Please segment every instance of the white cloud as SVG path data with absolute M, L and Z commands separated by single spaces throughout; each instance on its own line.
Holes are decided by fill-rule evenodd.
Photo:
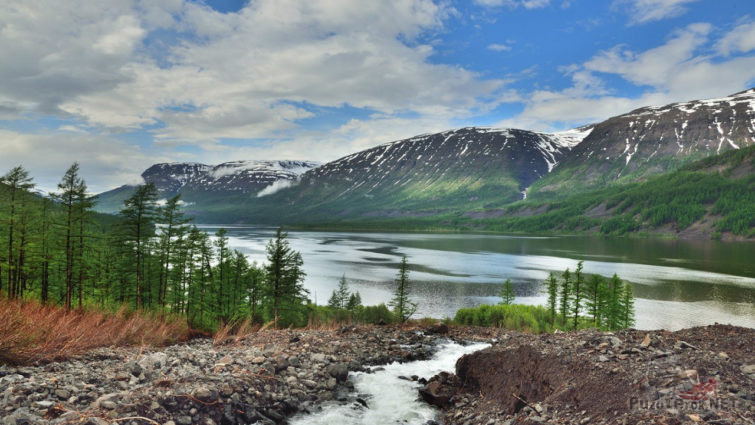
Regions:
M 333 107 L 349 106 L 372 109 L 387 114 L 410 112 L 421 114 L 463 114 L 471 108 L 484 107 L 485 97 L 502 86 L 501 80 L 488 79 L 458 66 L 431 63 L 432 45 L 417 42 L 417 36 L 443 30 L 443 22 L 454 10 L 430 0 L 408 0 L 400 2 L 298 1 L 250 2 L 237 13 L 219 13 L 197 2 L 168 2 L 111 1 L 80 8 L 65 2 L 16 2 L 0 18 L 0 50 L 17 60 L 0 63 L 0 103 L 5 111 L 23 110 L 74 115 L 97 127 L 131 129 L 162 123 L 154 133 L 162 141 L 208 145 L 218 138 L 280 137 L 281 132 L 297 127 L 294 121 L 313 116 L 300 103 Z M 166 58 L 150 58 L 144 42 L 158 26 L 180 32 L 180 42 L 168 45 Z
M 676 17 L 686 13 L 687 9 L 684 5 L 698 1 L 700 0 L 616 0 L 613 4 L 615 8 L 626 8 L 630 19 L 629 24 L 632 25 L 642 24 L 655 21 Z
M 745 53 L 755 50 L 755 23 L 748 16 L 743 19 L 749 21 L 737 26 L 723 37 L 717 44 L 716 46 L 719 53 L 725 56 L 738 52 Z
M 597 54 L 582 64 L 574 64 L 559 68 L 563 73 L 571 78 L 572 85 L 562 90 L 536 90 L 528 95 L 524 111 L 516 117 L 502 121 L 500 125 L 549 130 L 595 122 L 647 105 L 659 105 L 680 101 L 724 96 L 747 88 L 755 78 L 755 56 L 729 58 L 709 55 L 711 45 L 719 45 L 734 33 L 740 34 L 746 39 L 746 32 L 736 29 L 719 40 L 711 42 L 712 27 L 708 24 L 692 24 L 674 32 L 664 44 L 641 52 L 634 51 L 623 44 Z M 637 87 L 646 87 L 643 93 L 635 97 L 619 96 L 605 83 L 605 76 L 617 76 Z
M 488 49 L 493 51 L 500 52 L 505 51 L 509 51 L 511 50 L 511 46 L 504 44 L 495 43 L 487 46 Z
M 85 179 L 91 191 L 99 192 L 113 188 L 134 180 L 147 167 L 153 163 L 167 161 L 167 157 L 148 155 L 135 146 L 129 145 L 112 137 L 63 132 L 36 134 L 29 134 L 0 129 L 0 151 L 4 153 L 0 158 L 0 175 L 13 167 L 20 164 L 27 168 L 43 190 L 49 191 L 53 190 L 65 171 L 73 162 L 78 161 L 81 166 L 81 174 Z
M 533 9 L 542 8 L 550 5 L 550 0 L 475 0 L 475 3 L 483 6 L 492 7 L 497 7 L 504 6 L 512 8 L 521 7 L 528 9 Z
M 288 180 L 278 180 L 267 186 L 257 193 L 257 198 L 262 197 L 270 195 L 275 193 L 286 188 L 293 187 L 298 183 L 296 181 Z

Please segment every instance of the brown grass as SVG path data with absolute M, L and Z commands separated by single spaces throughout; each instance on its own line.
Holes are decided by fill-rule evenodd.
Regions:
M 39 361 L 50 361 L 61 360 L 98 347 L 140 345 L 159 346 L 173 343 L 187 339 L 189 332 L 184 320 L 177 318 L 156 316 L 151 314 L 129 311 L 124 307 L 114 314 L 90 310 L 67 312 L 58 306 L 46 306 L 34 301 L 19 301 L 0 299 L 0 363 L 23 364 Z
M 230 322 L 226 324 L 220 324 L 217 331 L 213 337 L 213 345 L 215 346 L 227 344 L 235 344 L 255 333 L 261 329 L 261 326 L 257 324 L 253 324 L 250 318 L 241 321 Z

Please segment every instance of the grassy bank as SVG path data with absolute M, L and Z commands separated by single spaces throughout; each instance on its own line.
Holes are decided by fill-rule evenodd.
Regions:
M 99 347 L 141 345 L 161 346 L 185 340 L 189 337 L 189 330 L 185 320 L 129 311 L 123 308 L 115 312 L 104 312 L 85 309 L 68 313 L 62 307 L 43 305 L 35 301 L 25 301 L 0 299 L 0 363 L 18 364 L 39 361 L 52 361 L 66 358 Z

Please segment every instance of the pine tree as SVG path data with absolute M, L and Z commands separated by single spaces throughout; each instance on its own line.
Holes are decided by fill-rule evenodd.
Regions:
M 392 299 L 389 303 L 389 306 L 393 307 L 396 318 L 402 323 L 404 323 L 416 312 L 418 305 L 410 300 L 409 296 L 410 282 L 408 276 L 409 270 L 406 256 L 403 256 L 400 264 L 398 274 L 396 281 L 396 288 Z
M 305 274 L 301 268 L 303 263 L 300 253 L 295 251 L 291 248 L 287 239 L 287 234 L 278 227 L 275 237 L 268 242 L 267 249 L 267 263 L 265 267 L 265 283 L 264 290 L 267 302 L 272 310 L 274 325 L 277 329 L 281 310 L 287 310 L 291 312 L 301 308 L 302 304 L 308 293 L 302 284 Z
M 547 301 L 547 305 L 551 315 L 551 325 L 555 325 L 556 310 L 558 299 L 558 281 L 554 274 L 551 272 L 545 282 L 548 296 Z
M 574 283 L 572 289 L 573 298 L 572 296 L 573 328 L 575 331 L 578 327 L 578 323 L 579 315 L 581 307 L 581 297 L 584 290 L 584 274 L 582 273 L 583 267 L 583 261 L 579 261 L 574 275 Z
M 561 321 L 565 326 L 567 321 L 567 316 L 570 310 L 571 306 L 571 271 L 567 268 L 562 275 L 562 279 L 560 284 L 559 293 L 559 306 L 560 304 L 559 312 L 561 316 Z
M 7 246 L 8 250 L 7 261 L 7 283 L 9 296 L 13 297 L 14 287 L 14 237 L 15 227 L 19 205 L 25 198 L 29 191 L 33 189 L 35 185 L 27 170 L 20 166 L 16 166 L 6 174 L 0 178 L 0 183 L 7 185 L 9 201 L 7 205 L 8 211 L 8 238 Z M 2 285 L 0 281 L 0 295 L 2 292 Z
M 602 276 L 593 273 L 587 281 L 584 294 L 585 298 L 585 304 L 588 314 L 592 316 L 593 326 L 600 328 L 601 314 L 601 294 L 604 290 L 604 284 Z
M 632 287 L 630 283 L 625 283 L 621 294 L 621 298 L 619 302 L 620 316 L 619 322 L 620 328 L 629 328 L 635 325 L 634 310 L 634 303 Z
M 616 330 L 619 328 L 621 312 L 620 307 L 620 302 L 623 289 L 623 285 L 621 279 L 615 273 L 610 280 L 607 295 L 607 299 L 605 307 L 607 320 L 606 324 L 609 330 Z
M 510 279 L 506 279 L 506 280 L 502 286 L 500 293 L 501 300 L 500 304 L 504 305 L 508 305 L 513 304 L 514 298 L 515 300 L 515 295 L 512 283 Z
M 144 283 L 144 261 L 147 254 L 146 245 L 155 232 L 155 218 L 157 210 L 157 192 L 153 183 L 137 186 L 135 193 L 124 202 L 124 208 L 119 212 L 124 219 L 122 224 L 126 243 L 132 248 L 132 252 L 135 258 L 134 264 L 135 280 L 135 302 L 137 310 L 142 307 Z
M 164 313 L 167 302 L 167 294 L 169 286 L 171 262 L 174 251 L 175 240 L 182 240 L 183 237 L 187 230 L 186 224 L 192 220 L 185 217 L 184 213 L 180 209 L 180 194 L 169 199 L 164 206 L 159 209 L 157 221 L 162 226 L 160 236 L 159 246 L 160 270 L 158 276 L 158 301 Z
M 331 308 L 338 309 L 345 309 L 349 300 L 350 295 L 348 289 L 346 278 L 344 273 L 340 279 L 338 287 L 333 291 L 328 303 Z

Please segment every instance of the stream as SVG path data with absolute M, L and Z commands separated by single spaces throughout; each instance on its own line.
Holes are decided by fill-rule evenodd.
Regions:
M 429 379 L 442 371 L 454 372 L 456 361 L 462 356 L 486 348 L 489 344 L 478 343 L 464 346 L 453 342 L 441 343 L 438 350 L 430 359 L 405 363 L 394 363 L 384 366 L 374 367 L 372 373 L 358 372 L 349 374 L 349 378 L 354 384 L 355 394 L 366 402 L 367 408 L 355 400 L 347 404 L 334 402 L 325 404 L 321 411 L 307 415 L 297 415 L 289 422 L 294 425 L 379 424 L 390 424 L 394 423 L 422 425 L 436 418 L 437 412 L 435 408 L 423 402 L 418 395 L 419 383 L 400 378 L 415 375 L 421 378 Z

